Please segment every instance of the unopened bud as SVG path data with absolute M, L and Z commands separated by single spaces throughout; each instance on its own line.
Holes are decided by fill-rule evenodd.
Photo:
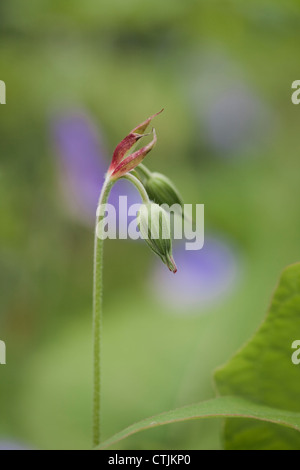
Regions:
M 143 204 L 138 213 L 138 226 L 142 237 L 146 242 L 152 251 L 160 257 L 163 262 L 167 265 L 170 271 L 176 273 L 177 269 L 172 254 L 172 241 L 170 233 L 171 231 L 169 217 L 165 210 L 155 203 L 151 203 L 147 204 Z
M 166 204 L 170 207 L 175 204 L 179 204 L 183 208 L 183 201 L 177 189 L 169 178 L 162 174 L 154 172 L 147 178 L 144 184 L 147 192 L 151 200 L 158 204 Z

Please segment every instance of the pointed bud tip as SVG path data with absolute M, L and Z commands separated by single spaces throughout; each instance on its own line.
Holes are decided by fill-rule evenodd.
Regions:
M 132 133 L 143 133 L 153 119 L 164 111 L 164 108 L 157 113 L 151 116 L 143 122 L 134 128 L 131 132 Z
M 168 256 L 167 259 L 167 265 L 170 271 L 174 273 L 175 275 L 177 272 L 177 267 L 175 262 L 173 256 Z

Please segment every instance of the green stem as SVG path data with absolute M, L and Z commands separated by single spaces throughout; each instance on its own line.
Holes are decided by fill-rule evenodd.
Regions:
M 103 280 L 103 239 L 102 234 L 97 232 L 100 220 L 104 213 L 105 206 L 107 203 L 110 191 L 115 181 L 111 181 L 108 177 L 105 181 L 100 195 L 97 213 L 95 233 L 94 258 L 94 275 L 93 298 L 93 362 L 94 372 L 93 395 L 93 439 L 94 447 L 99 446 L 101 442 L 101 343 L 102 321 L 102 302 Z M 122 177 L 128 180 L 138 189 L 144 204 L 149 203 L 149 199 L 146 191 L 142 183 L 134 175 L 128 174 Z
M 109 193 L 114 183 L 107 179 L 106 179 L 102 188 L 101 195 L 100 195 L 96 221 L 94 253 L 94 275 L 93 298 L 93 359 L 94 373 L 93 396 L 93 440 L 94 446 L 99 445 L 101 441 L 101 417 L 100 413 L 101 405 L 100 399 L 101 383 L 101 369 L 100 365 L 101 361 L 101 342 L 102 320 L 102 301 L 103 279 L 103 238 L 97 235 L 97 227 L 100 221 L 100 217 L 103 211 L 99 211 L 100 206 L 107 203 L 108 199 Z
M 144 179 L 145 177 L 146 181 L 148 179 L 151 177 L 152 173 L 144 164 L 140 163 L 136 168 L 136 171 L 140 173 Z
M 150 202 L 147 192 L 144 187 L 144 186 L 137 177 L 136 178 L 133 174 L 127 173 L 126 175 L 122 176 L 123 179 L 127 179 L 129 181 L 136 187 L 140 194 L 142 199 L 143 203 L 146 204 Z

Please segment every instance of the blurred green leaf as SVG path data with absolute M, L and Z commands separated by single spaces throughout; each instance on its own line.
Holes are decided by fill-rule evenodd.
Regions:
M 194 419 L 214 417 L 243 418 L 238 420 L 227 420 L 225 431 L 225 448 L 230 449 L 250 449 L 271 450 L 300 449 L 300 435 L 295 431 L 300 431 L 300 407 L 298 400 L 300 390 L 299 368 L 292 363 L 291 357 L 292 351 L 291 346 L 295 339 L 295 332 L 300 329 L 300 263 L 286 268 L 275 292 L 268 314 L 263 324 L 252 340 L 223 367 L 216 372 L 215 376 L 218 388 L 223 396 L 207 401 L 163 413 L 136 423 L 103 442 L 99 449 L 103 449 L 140 431 L 167 424 Z
M 245 417 L 282 425 L 300 431 L 300 413 L 287 412 L 252 403 L 250 401 L 235 397 L 220 397 L 204 402 L 180 408 L 163 413 L 136 423 L 103 442 L 96 450 L 104 449 L 119 441 L 128 437 L 140 431 L 172 423 L 200 418 L 215 418 L 227 416 L 232 418 Z
M 222 368 L 217 371 L 215 375 L 218 389 L 222 395 L 233 395 L 254 401 L 261 405 L 288 410 L 292 412 L 300 412 L 299 396 L 300 392 L 300 368 L 292 363 L 291 356 L 293 351 L 291 347 L 294 340 L 298 339 L 300 328 L 300 264 L 296 264 L 287 268 L 283 273 L 273 298 L 267 317 L 259 330 L 251 341 Z M 225 448 L 230 449 L 262 449 L 266 450 L 275 449 L 300 449 L 300 435 L 294 431 L 263 422 L 255 422 L 247 420 L 227 420 L 225 428 Z

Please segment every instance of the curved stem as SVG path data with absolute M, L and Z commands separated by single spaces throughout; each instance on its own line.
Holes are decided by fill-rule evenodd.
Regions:
M 148 179 L 149 178 L 151 177 L 152 173 L 144 164 L 140 163 L 136 168 L 136 170 L 140 172 L 142 175 L 143 176 Z
M 93 374 L 94 378 L 93 389 L 93 442 L 95 447 L 101 443 L 101 343 L 102 321 L 102 301 L 103 279 L 103 244 L 104 240 L 102 234 L 97 231 L 103 229 L 99 223 L 104 214 L 105 208 L 111 188 L 116 181 L 112 181 L 107 177 L 103 185 L 99 200 L 97 212 L 95 234 L 94 257 L 94 274 L 93 297 Z M 149 199 L 146 191 L 142 183 L 134 175 L 128 174 L 121 177 L 130 181 L 138 189 L 144 204 L 149 203 Z
M 100 365 L 101 361 L 101 342 L 102 320 L 102 299 L 103 277 L 103 238 L 98 236 L 97 229 L 102 211 L 102 209 L 99 214 L 99 208 L 107 203 L 109 193 L 114 183 L 107 179 L 106 179 L 102 188 L 97 211 L 95 234 L 94 255 L 94 274 L 93 297 L 93 371 L 94 375 L 93 392 L 93 441 L 94 445 L 99 445 L 101 441 L 101 417 L 100 413 L 101 405 L 100 399 L 101 381 L 101 369 Z
M 126 179 L 129 181 L 136 187 L 140 194 L 142 199 L 143 203 L 146 204 L 150 202 L 148 195 L 143 185 L 138 178 L 133 175 L 129 173 L 121 177 L 124 179 Z

